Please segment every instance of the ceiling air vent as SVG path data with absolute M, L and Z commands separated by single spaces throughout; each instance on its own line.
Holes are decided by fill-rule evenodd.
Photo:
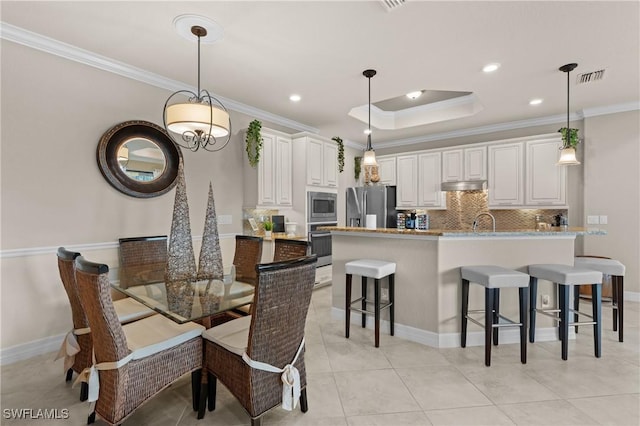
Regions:
M 589 83 L 601 80 L 604 78 L 605 74 L 605 69 L 600 69 L 602 70 L 599 70 L 587 73 L 578 74 L 577 77 L 576 84 L 580 84 Z
M 380 0 L 383 5 L 387 11 L 391 11 L 405 4 L 406 0 Z

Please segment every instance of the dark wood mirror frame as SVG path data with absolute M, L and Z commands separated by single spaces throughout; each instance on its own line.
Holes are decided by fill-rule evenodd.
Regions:
M 97 148 L 97 160 L 100 171 L 105 178 L 114 188 L 127 195 L 140 198 L 150 198 L 164 194 L 172 189 L 177 182 L 178 169 L 182 156 L 181 150 L 170 138 L 163 128 L 153 123 L 140 120 L 133 120 L 117 124 L 102 135 Z M 132 139 L 146 139 L 158 146 L 164 155 L 165 165 L 162 174 L 152 181 L 146 182 L 138 181 L 130 177 L 123 171 L 118 162 L 118 150 L 123 144 Z

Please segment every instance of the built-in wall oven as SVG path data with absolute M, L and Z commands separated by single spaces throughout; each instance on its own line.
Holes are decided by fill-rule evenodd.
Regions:
M 317 229 L 324 226 L 337 226 L 337 194 L 324 192 L 310 192 L 307 193 L 307 204 L 308 240 L 309 240 L 312 254 L 316 254 L 318 258 L 317 266 L 320 267 L 331 264 L 331 232 Z

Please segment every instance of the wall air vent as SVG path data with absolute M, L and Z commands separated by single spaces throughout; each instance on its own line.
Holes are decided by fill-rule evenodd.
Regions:
M 406 0 L 380 0 L 383 5 L 387 11 L 391 11 L 405 4 Z
M 594 71 L 592 72 L 579 74 L 577 75 L 576 84 L 583 84 L 598 81 L 603 79 L 605 75 L 605 68 L 600 70 Z

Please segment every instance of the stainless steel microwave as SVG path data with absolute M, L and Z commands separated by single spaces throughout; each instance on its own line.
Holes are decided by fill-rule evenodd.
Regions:
M 333 193 L 319 192 L 308 192 L 308 199 L 307 208 L 308 222 L 337 222 L 337 194 Z

